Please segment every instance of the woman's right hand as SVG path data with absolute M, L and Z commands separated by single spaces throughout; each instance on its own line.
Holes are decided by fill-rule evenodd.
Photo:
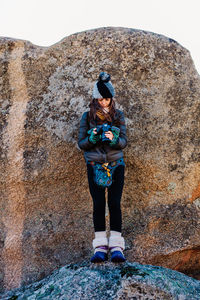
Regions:
M 93 128 L 95 129 L 89 131 L 88 133 L 90 134 L 89 139 L 90 142 L 94 144 L 98 143 L 96 142 L 100 140 L 100 135 L 97 134 L 97 128 Z
M 94 128 L 93 131 L 93 133 L 97 134 L 97 128 Z

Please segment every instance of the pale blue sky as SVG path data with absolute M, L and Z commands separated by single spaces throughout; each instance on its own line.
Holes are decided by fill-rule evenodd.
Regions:
M 194 61 L 197 70 L 200 74 L 200 61 L 199 57 L 200 51 L 200 40 L 199 36 L 200 22 L 199 11 L 200 13 L 200 0 L 125 0 L 121 1 L 115 0 L 51 0 L 0 0 L 0 36 L 4 36 L 28 40 L 37 45 L 45 46 L 49 46 L 59 41 L 70 34 L 90 29 L 108 26 L 126 27 L 150 31 L 164 35 L 174 39 L 189 50 Z

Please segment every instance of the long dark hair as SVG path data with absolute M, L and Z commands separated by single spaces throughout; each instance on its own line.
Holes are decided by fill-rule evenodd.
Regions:
M 98 101 L 98 99 L 93 98 L 90 103 L 89 105 L 90 109 L 89 114 L 89 121 L 92 121 L 96 120 L 96 114 L 98 110 L 102 112 L 104 115 L 106 119 L 106 121 L 111 122 L 115 120 L 116 122 L 117 118 L 117 112 L 115 108 L 115 102 L 113 98 L 112 97 L 110 102 L 109 109 L 109 113 L 107 114 L 105 114 L 103 110 Z

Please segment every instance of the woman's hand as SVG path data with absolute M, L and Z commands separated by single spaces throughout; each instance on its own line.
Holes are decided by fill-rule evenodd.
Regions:
M 107 131 L 106 133 L 105 131 L 105 136 L 112 141 L 114 136 L 112 132 L 111 131 Z
M 93 133 L 97 134 L 97 128 L 94 128 Z
M 119 136 L 120 130 L 118 127 L 112 126 L 111 130 L 113 135 L 113 137 L 110 143 L 111 147 L 113 145 L 116 145 L 117 144 L 119 140 Z
M 88 132 L 88 133 L 90 136 L 89 137 L 89 141 L 94 144 L 96 144 L 101 138 L 101 136 L 97 134 L 97 128 L 93 128 L 95 129 L 90 129 Z

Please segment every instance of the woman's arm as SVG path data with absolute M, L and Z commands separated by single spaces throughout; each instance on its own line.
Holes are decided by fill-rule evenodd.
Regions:
M 125 148 L 127 144 L 126 126 L 125 123 L 124 114 L 121 110 L 119 113 L 119 118 L 120 128 L 119 126 L 120 130 L 119 137 L 117 144 L 111 145 L 110 146 L 114 149 L 115 149 L 119 150 Z
M 82 116 L 80 123 L 79 133 L 78 138 L 78 145 L 80 149 L 85 150 L 89 150 L 95 146 L 95 144 L 94 144 L 89 141 L 89 137 L 87 133 L 87 132 L 89 129 L 89 127 L 87 117 L 88 112 L 85 112 Z

